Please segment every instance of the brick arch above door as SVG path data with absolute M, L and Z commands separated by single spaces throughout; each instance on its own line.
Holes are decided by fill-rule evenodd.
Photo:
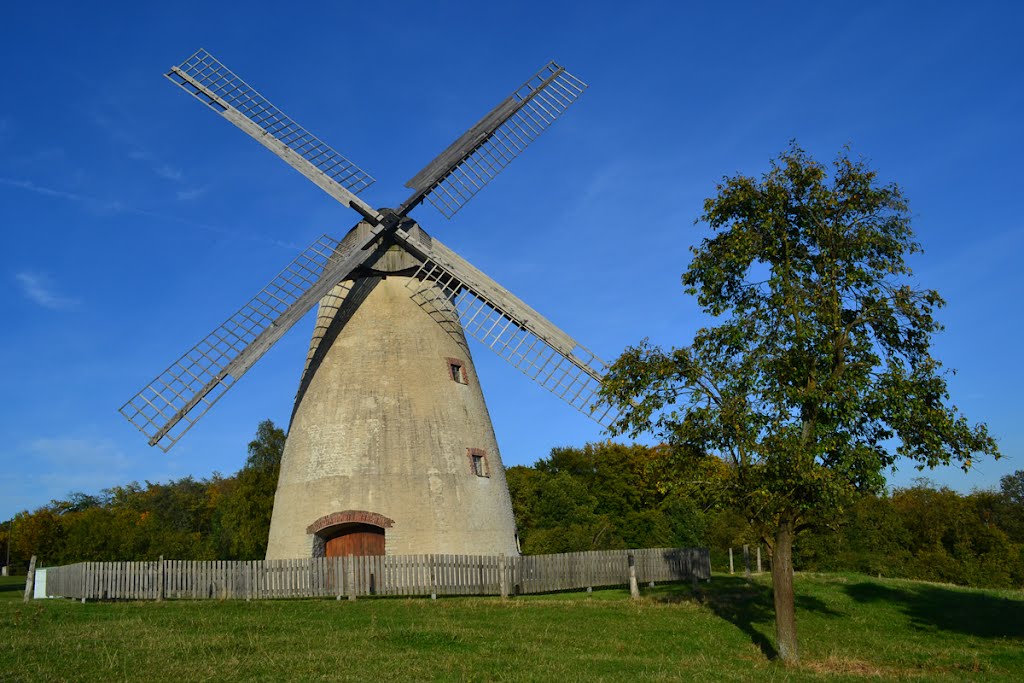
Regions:
M 355 523 L 368 524 L 384 528 L 390 528 L 395 524 L 393 520 L 379 513 L 360 510 L 346 510 L 329 514 L 319 518 L 306 528 L 306 534 L 318 534 L 323 531 L 339 525 Z

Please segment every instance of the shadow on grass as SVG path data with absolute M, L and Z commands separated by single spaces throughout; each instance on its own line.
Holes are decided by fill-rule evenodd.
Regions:
M 0 592 L 16 592 L 23 593 L 25 588 L 25 583 L 23 579 L 19 582 L 10 582 L 0 583 Z
M 912 584 L 904 586 L 885 585 L 869 581 L 865 581 L 843 587 L 848 595 L 857 602 L 866 603 L 884 601 L 895 605 L 909 617 L 913 626 L 921 630 L 937 629 L 962 634 L 990 638 L 1004 637 L 1024 638 L 1024 600 L 999 597 L 978 592 L 959 590 L 931 584 Z
M 707 607 L 717 616 L 731 623 L 751 639 L 768 659 L 777 658 L 778 654 L 771 640 L 758 629 L 757 625 L 766 625 L 771 629 L 774 624 L 774 606 L 770 586 L 749 582 L 739 577 L 715 577 L 711 583 L 702 585 L 696 594 L 688 587 L 681 584 L 666 587 L 668 592 L 655 600 L 666 602 L 693 601 Z M 798 610 L 815 612 L 834 617 L 845 616 L 840 612 L 832 609 L 818 598 L 797 594 L 795 604 Z

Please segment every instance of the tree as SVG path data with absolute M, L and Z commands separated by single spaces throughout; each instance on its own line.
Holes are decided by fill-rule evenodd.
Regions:
M 704 497 L 691 498 L 667 466 L 665 449 L 608 442 L 587 443 L 582 447 L 554 447 L 547 458 L 539 459 L 533 467 L 510 467 L 506 474 L 522 548 L 526 554 L 569 552 L 588 550 L 699 545 L 706 528 Z
M 999 509 L 998 520 L 1000 525 L 1015 542 L 1024 544 L 1024 470 L 1018 470 L 1011 474 L 1003 476 L 1000 480 L 1000 492 L 999 496 L 1002 504 Z
M 944 303 L 936 291 L 910 287 L 907 257 L 921 250 L 912 233 L 907 202 L 897 185 L 879 185 L 875 172 L 843 150 L 828 170 L 793 142 L 760 179 L 739 175 L 725 178 L 699 218 L 714 232 L 697 246 L 681 282 L 715 323 L 698 331 L 690 346 L 664 350 L 645 341 L 627 349 L 610 369 L 602 394 L 622 411 L 612 431 L 636 435 L 649 429 L 673 447 L 679 459 L 722 458 L 730 465 L 729 489 L 734 502 L 763 530 L 772 552 L 772 576 L 779 657 L 788 663 L 798 661 L 793 588 L 792 546 L 795 534 L 840 509 L 857 492 L 879 491 L 885 480 L 881 473 L 903 457 L 922 467 L 954 462 L 967 469 L 978 452 L 999 457 L 998 447 L 984 425 L 971 426 L 949 401 L 945 370 L 931 354 L 931 338 L 942 327 L 933 315 Z
M 258 425 L 256 436 L 248 445 L 248 457 L 242 470 L 238 472 L 231 486 L 216 490 L 224 495 L 215 502 L 219 512 L 218 555 L 237 559 L 263 559 L 265 555 L 281 459 L 286 438 L 285 432 L 268 419 Z
M 1008 475 L 1004 475 L 1000 480 L 1000 490 L 1002 494 L 1010 503 L 1024 506 L 1024 470 L 1018 470 L 1013 473 Z

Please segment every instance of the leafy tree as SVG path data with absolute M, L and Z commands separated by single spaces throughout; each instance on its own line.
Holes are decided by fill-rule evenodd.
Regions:
M 506 479 L 509 490 L 520 546 L 524 545 L 527 537 L 532 529 L 540 527 L 540 523 L 534 510 L 537 497 L 537 492 L 540 481 L 546 476 L 531 467 L 519 465 L 510 467 L 505 470 Z
M 65 536 L 65 527 L 59 514 L 50 506 L 45 506 L 34 513 L 22 512 L 15 515 L 13 519 L 13 530 L 11 544 L 11 561 L 13 566 L 26 566 L 32 555 L 36 555 L 39 562 L 45 564 L 58 555 Z
M 584 482 L 567 472 L 560 472 L 540 479 L 534 490 L 535 497 L 531 504 L 537 527 L 522 537 L 522 548 L 526 554 L 558 553 L 591 550 L 607 547 L 613 531 L 613 525 L 607 517 L 596 512 L 597 500 L 587 488 Z
M 819 527 L 814 535 L 829 543 L 818 543 L 819 555 L 809 567 L 825 570 L 851 570 L 875 575 L 894 576 L 906 576 L 911 557 L 912 536 L 899 510 L 889 496 L 868 494 L 859 497 L 846 507 L 837 528 L 831 525 Z M 813 537 L 805 540 L 802 546 L 813 545 Z
M 1018 470 L 1013 473 L 1000 478 L 1000 491 L 1002 495 L 1008 503 L 1024 507 L 1024 470 Z
M 580 480 L 596 500 L 597 510 L 621 519 L 629 513 L 656 508 L 665 496 L 669 485 L 664 479 L 666 472 L 658 449 L 636 444 L 628 445 L 610 442 L 587 443 L 583 448 L 569 447 L 556 447 L 552 449 L 548 458 L 539 460 L 534 467 L 542 473 L 557 474 L 564 473 Z
M 705 528 L 704 510 L 674 478 L 675 474 L 667 465 L 665 448 L 602 442 L 579 447 L 557 447 L 532 467 L 511 467 L 506 473 L 523 550 L 527 553 L 548 553 L 617 548 L 698 545 Z
M 245 466 L 237 475 L 233 484 L 220 487 L 217 491 L 220 495 L 216 503 L 218 514 L 218 538 L 219 554 L 234 559 L 264 559 L 278 477 L 286 436 L 283 430 L 275 426 L 271 420 L 265 420 L 258 425 L 256 436 L 248 445 L 248 455 Z
M 792 549 L 795 534 L 840 509 L 854 493 L 877 491 L 884 483 L 882 472 L 903 456 L 924 467 L 954 462 L 968 469 L 976 452 L 1000 455 L 984 425 L 972 426 L 948 401 L 946 378 L 940 363 L 931 356 L 931 338 L 942 326 L 932 315 L 944 303 L 936 291 L 911 287 L 906 257 L 921 250 L 913 238 L 906 199 L 897 185 L 879 185 L 875 172 L 843 150 L 828 169 L 793 143 L 760 179 L 740 175 L 725 178 L 699 218 L 715 233 L 693 248 L 693 260 L 681 278 L 687 293 L 694 295 L 714 325 L 698 331 L 690 346 L 664 350 L 645 341 L 626 350 L 611 368 L 602 391 L 622 412 L 612 431 L 636 435 L 649 429 L 675 448 L 679 459 L 722 458 L 732 468 L 728 486 L 736 506 L 763 530 L 772 549 L 772 576 L 779 657 L 788 663 L 798 661 L 794 607 Z
M 1000 481 L 999 503 L 994 506 L 993 518 L 1015 543 L 1024 544 L 1024 470 L 1018 470 L 1013 473 L 1002 477 Z

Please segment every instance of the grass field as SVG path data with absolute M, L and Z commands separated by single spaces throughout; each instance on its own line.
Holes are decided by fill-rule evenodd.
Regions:
M 774 654 L 771 605 L 767 576 L 748 583 L 741 578 L 718 575 L 695 596 L 687 586 L 661 586 L 643 591 L 643 599 L 635 603 L 619 590 L 515 598 L 507 601 L 485 598 L 412 599 L 314 600 L 247 602 L 80 603 L 62 600 L 21 601 L 21 579 L 0 579 L 0 592 L 0 683 L 39 681 L 407 681 L 574 681 L 607 680 L 672 681 L 831 680 L 902 679 L 918 681 L 1024 680 L 1024 592 L 986 591 L 844 574 L 802 575 L 797 578 L 798 625 L 803 663 L 789 670 L 768 658 Z

